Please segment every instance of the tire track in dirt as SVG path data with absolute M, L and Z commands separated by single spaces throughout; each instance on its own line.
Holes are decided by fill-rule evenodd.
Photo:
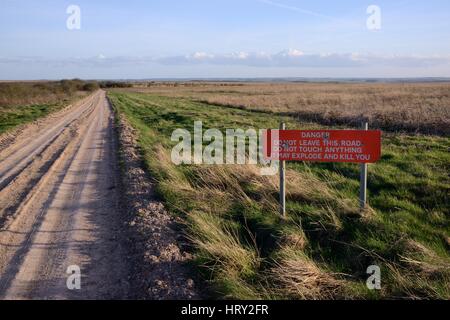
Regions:
M 114 141 L 112 113 L 103 91 L 99 91 L 78 105 L 66 110 L 40 128 L 32 128 L 29 132 L 36 132 L 35 137 L 26 137 L 27 128 L 13 143 L 0 152 L 0 214 L 3 220 L 0 231 L 0 297 L 6 299 L 87 299 L 128 298 L 129 290 L 126 251 L 123 244 L 122 212 L 119 201 L 116 153 Z M 81 268 L 81 290 L 67 290 L 67 266 L 76 265 Z
M 11 176 L 6 184 L 0 187 L 0 211 L 4 214 L 0 216 L 0 226 L 4 226 L 14 213 L 18 212 L 18 208 L 25 198 L 38 183 L 45 174 L 47 174 L 52 165 L 60 156 L 71 140 L 75 138 L 80 127 L 80 123 L 84 120 L 93 112 L 93 108 L 89 107 L 80 117 L 69 124 L 65 127 L 61 134 L 53 138 L 40 153 L 36 154 L 33 160 L 28 163 L 26 167 L 22 168 L 17 174 Z

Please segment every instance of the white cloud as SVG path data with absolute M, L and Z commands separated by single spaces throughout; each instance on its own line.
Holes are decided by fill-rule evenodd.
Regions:
M 198 60 L 209 59 L 213 59 L 214 57 L 214 55 L 205 53 L 206 52 L 196 52 L 191 56 L 187 56 L 188 59 L 191 58 Z
M 450 64 L 450 56 L 389 56 L 369 54 L 350 53 L 346 54 L 334 53 L 307 54 L 297 49 L 290 49 L 274 54 L 241 52 L 228 54 L 209 54 L 205 53 L 183 56 L 175 56 L 159 58 L 153 61 L 167 65 L 185 65 L 200 64 L 223 65 L 238 65 L 254 67 L 258 67 L 325 68 L 359 67 L 378 66 L 387 66 L 411 68 Z
M 294 49 L 290 49 L 287 53 L 288 56 L 293 57 L 299 57 L 304 55 L 304 53 L 302 51 Z
M 263 52 L 255 52 L 217 53 L 198 52 L 187 55 L 159 57 L 137 57 L 133 56 L 107 57 L 103 54 L 89 58 L 76 58 L 54 59 L 35 57 L 18 57 L 12 58 L 0 57 L 0 64 L 7 65 L 34 66 L 45 66 L 62 67 L 67 66 L 108 68 L 113 67 L 125 67 L 143 65 L 184 66 L 209 65 L 226 66 L 242 66 L 262 68 L 350 68 L 373 67 L 420 68 L 450 65 L 450 56 L 383 55 L 352 53 L 321 53 L 315 54 L 305 53 L 297 49 L 289 49 L 278 53 L 270 54 Z
M 239 59 L 247 59 L 249 56 L 249 54 L 245 52 L 240 52 L 232 55 L 236 56 Z

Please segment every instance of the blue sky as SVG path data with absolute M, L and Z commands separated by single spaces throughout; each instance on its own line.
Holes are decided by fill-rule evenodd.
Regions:
M 52 0 L 29 1 L 19 0 L 0 0 L 0 79 L 54 79 L 75 77 L 88 78 L 235 77 L 391 77 L 450 76 L 450 2 L 446 0 L 344 0 L 340 1 L 262 0 L 126 0 L 74 0 L 70 1 Z M 70 4 L 81 8 L 81 30 L 68 30 L 65 23 L 69 16 L 65 11 Z M 381 30 L 374 31 L 367 28 L 366 21 L 369 17 L 366 11 L 369 5 L 377 5 L 381 10 Z

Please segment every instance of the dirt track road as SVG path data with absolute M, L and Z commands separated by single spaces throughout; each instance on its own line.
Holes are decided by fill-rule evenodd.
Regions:
M 112 113 L 103 91 L 99 91 L 77 104 L 64 110 L 37 124 L 27 127 L 13 140 L 0 141 L 0 299 L 94 299 L 127 298 L 129 292 L 126 251 L 120 240 L 121 226 L 116 154 L 114 139 Z M 68 290 L 66 282 L 68 277 L 67 268 L 75 265 L 81 268 L 81 290 Z

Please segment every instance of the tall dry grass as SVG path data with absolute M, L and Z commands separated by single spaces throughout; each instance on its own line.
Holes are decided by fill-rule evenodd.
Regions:
M 380 128 L 385 130 L 415 132 L 429 134 L 450 135 L 450 83 L 374 83 L 370 84 L 326 83 L 257 83 L 241 83 L 237 84 L 229 83 L 204 83 L 168 84 L 152 84 L 150 87 L 134 89 L 143 92 L 150 92 L 167 96 L 187 97 L 213 104 L 259 111 L 279 113 L 293 116 L 302 121 L 316 122 L 327 125 L 338 125 L 359 126 L 362 120 L 368 120 L 373 128 Z
M 5 108 L 13 106 L 33 105 L 44 104 L 54 104 L 69 100 L 83 95 L 87 92 L 90 92 L 98 89 L 98 85 L 94 82 L 87 82 L 75 79 L 76 80 L 65 80 L 49 82 L 4 82 L 0 83 L 0 107 Z
M 305 249 L 308 241 L 300 226 L 280 234 L 280 238 L 274 250 L 279 253 L 271 257 L 263 257 L 250 229 L 237 224 L 229 215 L 236 203 L 248 208 L 257 207 L 261 217 L 266 216 L 278 217 L 277 195 L 278 181 L 277 176 L 260 176 L 260 167 L 253 165 L 215 166 L 204 165 L 189 168 L 187 176 L 170 161 L 169 153 L 162 145 L 154 146 L 155 160 L 151 162 L 152 170 L 165 173 L 158 179 L 159 190 L 164 193 L 169 206 L 179 209 L 186 215 L 188 237 L 196 249 L 196 255 L 202 266 L 212 272 L 212 281 L 220 293 L 229 298 L 252 299 L 274 298 L 283 299 L 331 299 L 341 297 L 353 284 L 349 281 L 324 269 L 308 256 Z M 345 198 L 310 172 L 300 172 L 288 170 L 289 191 L 288 198 L 303 198 L 315 203 L 318 209 L 310 214 L 316 215 L 328 229 L 341 229 L 341 218 L 357 210 L 357 204 Z
M 275 288 L 279 296 L 292 299 L 314 300 L 333 299 L 339 298 L 345 290 L 345 281 L 341 280 L 339 276 L 325 270 L 319 266 L 301 251 L 290 248 L 287 248 L 282 251 L 275 267 L 271 271 L 274 281 L 277 285 Z

